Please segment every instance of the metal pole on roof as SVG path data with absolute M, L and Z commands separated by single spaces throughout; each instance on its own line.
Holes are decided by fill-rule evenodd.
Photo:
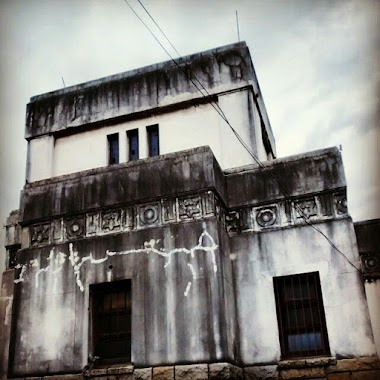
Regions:
M 237 30 L 238 38 L 238 42 L 240 42 L 240 37 L 239 26 L 238 13 L 236 9 L 236 16 Z

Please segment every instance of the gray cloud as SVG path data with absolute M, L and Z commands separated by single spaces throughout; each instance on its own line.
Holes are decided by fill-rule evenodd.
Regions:
M 376 141 L 379 122 L 380 75 L 379 52 L 380 40 L 379 25 L 380 1 L 309 1 L 303 0 L 265 1 L 243 0 L 233 2 L 225 0 L 205 1 L 170 0 L 144 2 L 180 52 L 187 54 L 237 41 L 235 10 L 239 12 L 241 39 L 246 40 L 250 48 L 278 146 L 279 156 L 288 155 L 342 143 L 349 191 L 349 208 L 354 219 L 380 216 L 380 212 L 370 210 L 362 204 L 375 204 L 379 196 L 378 176 L 374 173 L 380 146 Z M 30 96 L 62 87 L 61 76 L 70 85 L 169 59 L 123 1 L 80 1 L 74 0 L 56 1 L 36 0 L 32 2 L 15 0 L 0 2 L 0 77 L 1 81 L 0 106 L 1 167 L 0 174 L 1 221 L 10 210 L 18 207 L 19 192 L 24 184 L 26 145 L 23 138 L 25 106 Z M 135 0 L 130 3 L 143 15 Z

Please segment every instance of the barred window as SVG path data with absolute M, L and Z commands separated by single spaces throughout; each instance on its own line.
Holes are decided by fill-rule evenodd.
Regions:
M 318 272 L 311 273 L 280 277 L 273 278 L 276 303 L 276 307 L 282 354 L 283 358 L 325 355 L 329 354 L 329 347 L 320 282 Z
M 90 289 L 91 298 L 92 314 L 93 342 L 93 352 L 94 356 L 98 356 L 100 362 L 131 362 L 131 318 L 132 314 L 131 293 L 131 280 L 124 280 L 115 282 L 92 285 Z

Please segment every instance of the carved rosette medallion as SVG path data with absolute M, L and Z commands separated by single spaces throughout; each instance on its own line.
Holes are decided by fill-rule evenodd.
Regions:
M 66 235 L 68 239 L 74 239 L 79 238 L 83 236 L 85 232 L 85 219 L 83 218 L 71 218 L 73 219 L 68 219 L 65 221 Z
M 342 193 L 338 193 L 340 194 L 334 194 L 334 202 L 337 214 L 340 215 L 342 215 L 347 214 L 348 210 L 347 203 L 347 199 L 346 194 Z
M 102 232 L 108 232 L 120 230 L 121 226 L 121 221 L 122 217 L 121 214 L 121 210 L 113 210 L 111 211 L 107 211 L 102 213 L 101 218 L 101 226 Z
M 363 270 L 365 277 L 370 278 L 377 279 L 375 278 L 380 278 L 380 252 L 370 252 L 372 253 L 368 253 L 360 254 Z
M 178 200 L 179 204 L 179 216 L 180 220 L 192 219 L 199 218 L 202 216 L 202 211 L 201 200 L 200 196 L 193 196 L 191 197 L 181 198 Z
M 263 209 L 256 210 L 256 221 L 260 227 L 268 227 L 272 226 L 276 224 L 277 216 L 277 209 L 274 205 L 270 207 L 262 208 Z
M 50 224 L 39 224 L 41 225 L 36 225 L 31 227 L 30 231 L 31 243 L 32 246 L 44 244 L 49 244 Z
M 150 204 L 142 206 L 139 206 L 139 214 L 138 212 L 139 219 L 139 223 L 140 227 L 145 226 L 151 226 L 158 225 L 160 221 L 159 215 L 160 211 L 160 208 L 158 203 L 153 203 L 155 204 Z
M 313 216 L 317 216 L 318 212 L 316 202 L 314 198 L 310 198 L 297 202 L 294 203 L 294 207 L 296 211 L 297 218 L 308 219 Z

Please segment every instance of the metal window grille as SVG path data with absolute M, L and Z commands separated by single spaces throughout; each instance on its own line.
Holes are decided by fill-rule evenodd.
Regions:
M 159 151 L 159 135 L 158 124 L 150 126 L 147 127 L 148 140 L 149 156 L 150 157 L 157 156 L 160 154 Z
M 139 147 L 138 132 L 138 128 L 127 132 L 128 148 L 128 159 L 129 161 L 138 160 L 139 158 Z
M 124 280 L 122 281 L 92 285 L 90 289 L 91 294 L 92 314 L 93 342 L 93 355 L 99 357 L 100 362 L 131 362 L 131 323 L 132 313 L 131 290 L 131 280 Z
M 280 336 L 280 341 L 283 358 L 329 355 L 329 348 L 325 317 L 321 290 L 318 271 L 313 273 L 303 274 L 273 278 L 274 286 L 278 324 Z
M 119 162 L 119 138 L 118 133 L 117 133 L 106 136 L 108 140 L 109 158 L 109 164 L 111 165 L 120 163 Z

